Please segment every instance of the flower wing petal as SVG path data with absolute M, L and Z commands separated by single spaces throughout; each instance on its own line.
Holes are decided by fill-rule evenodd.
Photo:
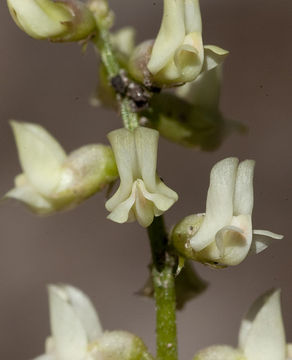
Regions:
M 68 298 L 65 291 L 58 286 L 50 285 L 49 288 L 50 321 L 52 334 L 54 341 L 56 351 L 56 355 L 62 359 L 70 359 L 83 360 L 86 354 L 87 348 L 87 335 L 82 323 L 75 312 L 72 306 L 68 301 Z
M 252 245 L 250 251 L 251 253 L 256 254 L 257 254 L 263 251 L 272 243 L 274 239 L 279 240 L 283 239 L 283 235 L 278 234 L 265 230 L 253 230 L 253 238 Z
M 252 214 L 254 198 L 253 191 L 253 180 L 255 161 L 253 160 L 246 160 L 241 162 L 238 167 L 235 187 L 234 200 L 234 215 L 243 215 Z
M 91 301 L 88 296 L 78 289 L 72 286 L 68 285 L 63 285 L 63 289 L 64 288 L 68 296 L 68 298 L 76 314 L 81 321 L 82 325 L 86 332 L 89 341 L 91 342 L 97 339 L 101 336 L 103 332 L 101 324 L 97 313 Z
M 130 222 L 134 220 L 132 208 L 135 202 L 136 196 L 136 182 L 134 182 L 130 196 L 128 198 L 121 202 L 116 204 L 116 206 L 114 207 L 109 208 L 106 202 L 106 208 L 112 212 L 106 217 L 109 219 L 115 222 L 119 223 Z
M 42 215 L 48 214 L 54 211 L 54 206 L 45 198 L 34 189 L 27 180 L 24 174 L 22 174 L 17 176 L 15 182 L 17 186 L 5 194 L 4 198 L 9 198 L 17 200 L 22 202 L 28 206 L 31 210 L 38 214 L 44 214 Z M 19 186 L 18 183 L 22 183 Z
M 156 173 L 157 155 L 159 135 L 159 132 L 156 130 L 145 128 L 137 128 L 134 133 L 137 158 L 138 164 L 141 174 L 141 176 L 148 190 L 152 192 L 155 191 L 156 185 Z
M 204 48 L 204 62 L 203 66 L 202 71 L 203 72 L 209 71 L 223 63 L 226 57 L 229 53 L 228 51 L 214 45 L 205 45 Z
M 108 135 L 109 140 L 113 149 L 114 154 L 118 169 L 120 178 L 120 185 L 118 189 L 114 195 L 107 201 L 105 205 L 107 210 L 111 211 L 124 201 L 130 196 L 134 179 L 137 175 L 138 167 L 136 152 L 135 141 L 133 132 L 125 129 L 119 129 L 111 132 Z
M 202 32 L 202 24 L 199 0 L 184 0 L 185 23 L 185 28 L 186 34 L 188 34 L 194 32 Z
M 183 42 L 185 36 L 184 13 L 183 0 L 164 0 L 164 8 L 162 21 L 161 26 L 153 47 L 151 57 L 149 62 L 147 66 L 150 72 L 154 75 L 158 73 L 171 59 L 173 57 L 176 50 Z
M 57 185 L 61 175 L 62 165 L 66 158 L 66 153 L 56 139 L 47 132 L 41 125 L 11 121 L 11 124 L 15 138 L 21 166 L 30 183 L 41 193 L 45 195 L 50 195 Z

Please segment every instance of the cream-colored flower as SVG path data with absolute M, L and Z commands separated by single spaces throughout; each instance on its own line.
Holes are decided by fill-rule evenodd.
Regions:
M 156 174 L 157 153 L 159 133 L 155 130 L 140 127 L 132 131 L 124 129 L 115 130 L 109 133 L 108 137 L 113 149 L 120 177 L 120 184 L 119 188 L 112 198 L 107 201 L 106 206 L 107 210 L 111 212 L 108 218 L 116 222 L 121 223 L 137 220 L 141 226 L 146 227 L 152 223 L 154 216 L 159 216 L 164 212 L 169 209 L 178 198 L 177 194 L 165 185 Z
M 239 344 L 238 349 L 223 345 L 213 346 L 198 353 L 193 360 L 282 360 L 289 360 L 291 353 L 290 354 L 291 345 L 286 345 L 285 334 L 281 310 L 280 295 L 280 290 L 276 290 L 266 293 L 256 300 L 249 310 L 247 314 L 242 321 L 239 333 Z
M 11 124 L 15 138 L 20 161 L 23 173 L 15 177 L 15 187 L 4 196 L 7 198 L 12 198 L 21 201 L 30 207 L 30 209 L 39 214 L 49 214 L 59 210 L 75 206 L 114 180 L 118 176 L 113 153 L 110 147 L 100 144 L 84 146 L 68 155 L 57 141 L 40 125 L 29 123 L 23 123 L 12 121 Z
M 96 26 L 94 18 L 90 11 L 82 1 L 76 0 L 65 1 L 43 0 L 7 0 L 8 7 L 12 17 L 21 30 L 22 30 L 32 37 L 38 39 L 48 39 L 51 41 L 77 41 L 88 37 L 95 30 Z
M 121 331 L 103 332 L 98 316 L 89 298 L 77 288 L 67 285 L 51 285 L 49 288 L 49 303 L 50 313 L 51 335 L 47 340 L 45 354 L 33 359 L 36 360 L 151 360 L 153 359 L 140 339 L 134 335 L 125 331 Z
M 187 255 L 198 261 L 212 265 L 219 266 L 237 265 L 244 260 L 249 253 L 258 253 L 266 249 L 272 239 L 282 239 L 283 236 L 264 230 L 253 230 L 252 226 L 253 194 L 253 175 L 255 162 L 252 160 L 246 160 L 240 163 L 237 158 L 227 158 L 217 163 L 212 169 L 210 176 L 210 184 L 207 196 L 206 213 L 189 216 L 176 226 L 173 232 L 173 240 L 176 246 L 180 249 L 184 244 Z M 187 232 L 187 241 L 185 236 L 183 232 Z
M 164 9 L 162 23 L 153 47 L 150 59 L 147 66 L 155 81 L 159 83 L 170 84 L 192 81 L 203 71 L 209 70 L 221 62 L 228 52 L 216 46 L 203 46 L 202 33 L 202 24 L 199 4 L 199 0 L 164 0 Z

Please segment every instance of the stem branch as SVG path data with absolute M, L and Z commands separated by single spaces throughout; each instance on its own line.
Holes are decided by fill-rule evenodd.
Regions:
M 168 240 L 164 225 L 163 216 L 155 217 L 153 222 L 148 229 L 148 233 L 150 240 L 153 261 L 152 272 L 152 279 L 155 293 L 156 309 L 156 331 L 157 353 L 157 360 L 177 360 L 176 317 L 176 301 L 175 290 L 174 271 L 176 263 L 175 258 L 172 254 L 168 252 Z

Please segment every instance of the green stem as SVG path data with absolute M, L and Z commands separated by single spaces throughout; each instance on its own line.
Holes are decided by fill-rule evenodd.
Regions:
M 93 41 L 99 52 L 103 63 L 106 68 L 108 75 L 109 79 L 113 78 L 113 77 L 118 75 L 121 69 L 112 49 L 110 41 L 110 35 L 106 25 L 97 19 L 96 21 L 99 32 L 99 36 L 95 37 Z M 128 97 L 123 97 L 125 98 L 119 99 L 120 106 L 121 116 L 123 120 L 124 127 L 130 130 L 134 130 L 138 125 L 138 115 L 132 110 Z
M 150 240 L 153 261 L 152 272 L 152 279 L 155 293 L 156 309 L 156 331 L 157 353 L 157 360 L 178 360 L 177 349 L 176 320 L 176 307 L 175 284 L 174 275 L 176 263 L 176 259 L 168 250 L 168 240 L 164 225 L 163 217 L 161 216 L 155 218 L 153 222 L 148 229 L 148 233 Z

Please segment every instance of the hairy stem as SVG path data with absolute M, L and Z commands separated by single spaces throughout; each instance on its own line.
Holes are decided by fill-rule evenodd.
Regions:
M 115 76 L 117 76 L 121 70 L 118 62 L 114 54 L 110 41 L 110 35 L 106 25 L 104 25 L 97 17 L 97 26 L 99 30 L 99 36 L 95 37 L 93 41 L 100 54 L 103 63 L 107 71 L 109 80 Z M 134 130 L 138 125 L 138 117 L 137 113 L 133 112 L 130 105 L 129 99 L 126 97 L 121 98 L 117 95 L 120 106 L 120 110 L 123 121 L 124 127 L 130 130 Z
M 155 293 L 156 311 L 156 331 L 157 353 L 157 360 L 178 360 L 177 351 L 176 322 L 176 303 L 175 288 L 174 273 L 176 265 L 176 259 L 168 250 L 168 240 L 164 225 L 163 217 L 161 216 L 155 218 L 153 222 L 148 229 L 148 233 L 150 240 L 153 261 L 152 272 L 152 279 Z

